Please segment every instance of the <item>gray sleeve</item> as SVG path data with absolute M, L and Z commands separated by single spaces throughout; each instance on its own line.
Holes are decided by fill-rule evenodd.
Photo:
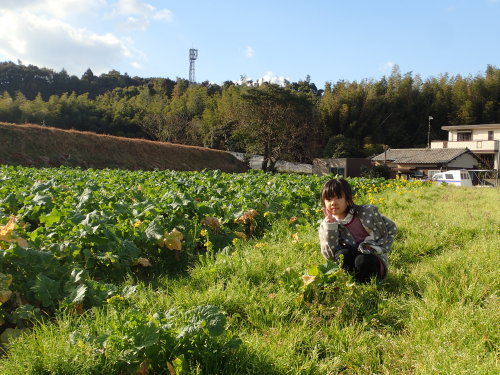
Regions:
M 376 206 L 369 206 L 366 221 L 367 225 L 372 229 L 368 236 L 359 246 L 359 250 L 364 253 L 366 253 L 368 248 L 370 252 L 377 254 L 386 253 L 390 251 L 391 246 L 397 231 L 395 223 L 386 217 L 380 214 Z
M 322 253 L 325 258 L 333 260 L 335 251 L 337 247 L 339 239 L 339 227 L 338 223 L 330 223 L 323 220 L 320 225 L 319 230 L 319 238 L 321 250 Z

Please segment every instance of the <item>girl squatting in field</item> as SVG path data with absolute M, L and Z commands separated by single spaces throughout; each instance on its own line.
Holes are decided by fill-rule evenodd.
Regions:
M 325 258 L 338 261 L 339 256 L 343 254 L 342 268 L 354 275 L 355 279 L 360 282 L 368 282 L 373 275 L 380 279 L 386 276 L 388 269 L 388 254 L 396 233 L 396 224 L 379 213 L 377 207 L 372 205 L 356 205 L 353 201 L 351 187 L 345 179 L 331 179 L 324 185 L 321 195 L 322 206 L 325 217 L 319 226 L 319 235 L 321 251 Z

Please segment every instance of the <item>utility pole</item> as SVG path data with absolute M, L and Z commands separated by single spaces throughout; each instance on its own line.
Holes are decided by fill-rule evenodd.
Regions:
M 433 118 L 434 117 L 430 116 L 428 118 L 428 146 L 429 150 L 431 148 L 430 143 L 430 138 L 431 124 L 431 120 L 433 120 Z

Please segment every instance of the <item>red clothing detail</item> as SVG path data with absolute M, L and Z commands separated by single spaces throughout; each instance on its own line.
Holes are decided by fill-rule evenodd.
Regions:
M 361 243 L 369 234 L 368 233 L 363 226 L 360 220 L 357 216 L 353 216 L 352 220 L 347 224 L 345 224 L 345 226 L 349 231 L 353 237 L 356 243 L 357 244 Z

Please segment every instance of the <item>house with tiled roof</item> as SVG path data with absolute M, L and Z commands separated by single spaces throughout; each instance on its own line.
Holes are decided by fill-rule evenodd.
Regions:
M 399 175 L 403 177 L 432 177 L 432 173 L 443 170 L 460 169 L 477 169 L 482 161 L 476 155 L 467 148 L 457 149 L 450 149 L 444 148 L 440 149 L 424 148 L 402 149 L 389 149 L 384 152 L 376 156 L 371 159 L 373 164 L 378 165 L 387 164 L 392 170 L 394 175 Z
M 488 169 L 494 169 L 498 170 L 500 166 L 500 124 L 479 124 L 475 125 L 465 125 L 441 126 L 442 129 L 448 131 L 448 140 L 436 140 L 431 142 L 431 149 L 461 149 L 468 148 L 481 159 L 483 168 Z

